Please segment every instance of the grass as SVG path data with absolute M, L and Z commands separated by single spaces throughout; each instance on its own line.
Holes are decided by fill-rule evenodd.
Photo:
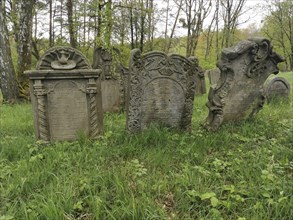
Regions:
M 140 134 L 128 135 L 125 130 L 125 114 L 106 114 L 105 119 L 105 134 L 95 141 L 89 140 L 82 136 L 75 142 L 60 142 L 44 145 L 40 142 L 35 142 L 30 104 L 0 106 L 0 141 L 0 219 L 87 219 L 247 219 L 293 219 L 293 178 L 293 126 L 292 101 L 278 100 L 265 106 L 255 118 L 223 125 L 218 133 L 208 133 L 201 126 L 208 112 L 205 106 L 207 95 L 196 97 L 192 122 L 192 131 L 188 133 L 171 131 L 165 128 L 154 126 Z M 291 73 L 284 76 L 291 77 Z

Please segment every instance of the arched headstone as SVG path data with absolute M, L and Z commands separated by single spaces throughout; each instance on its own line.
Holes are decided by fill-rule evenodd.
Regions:
M 136 49 L 132 51 L 130 60 L 128 88 L 127 107 L 127 128 L 129 132 L 136 132 L 146 128 L 152 123 L 158 123 L 169 127 L 183 129 L 189 129 L 191 125 L 191 121 L 195 89 L 195 64 L 181 55 L 172 55 L 168 56 L 161 52 L 152 52 L 142 55 L 140 49 Z
M 103 117 L 100 82 L 100 70 L 92 70 L 91 65 L 81 52 L 73 48 L 64 46 L 62 47 L 55 47 L 45 52 L 38 63 L 36 70 L 26 71 L 25 74 L 29 76 L 30 82 L 30 90 L 34 116 L 35 132 L 37 139 L 46 141 L 65 140 L 76 140 L 80 132 L 92 138 L 96 138 L 103 129 Z
M 285 78 L 281 77 L 276 77 L 272 79 L 268 81 L 269 82 L 265 84 L 265 95 L 268 102 L 275 98 L 282 98 L 289 99 L 291 88 L 289 83 Z

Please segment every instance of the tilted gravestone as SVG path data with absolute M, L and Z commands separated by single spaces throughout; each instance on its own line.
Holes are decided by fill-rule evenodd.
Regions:
M 209 108 L 209 114 L 206 120 L 206 128 L 215 132 L 223 122 L 238 120 L 248 116 L 254 116 L 262 107 L 265 100 L 263 88 L 264 83 L 270 74 L 277 74 L 279 71 L 277 65 L 280 62 L 284 61 L 284 58 L 272 51 L 272 46 L 269 40 L 262 38 L 254 38 L 242 42 L 230 48 L 223 49 L 221 60 L 217 65 L 221 71 L 221 75 L 219 80 L 216 85 L 212 86 L 209 91 L 207 107 Z
M 268 102 L 272 101 L 273 99 L 278 98 L 289 99 L 290 95 L 291 88 L 289 83 L 285 78 L 281 77 L 275 77 L 275 78 L 268 80 L 269 81 L 265 83 L 265 95 Z
M 57 47 L 47 50 L 37 64 L 36 70 L 26 71 L 25 74 L 29 76 L 30 82 L 30 90 L 33 109 L 35 132 L 36 138 L 45 141 L 64 140 L 75 140 L 82 133 L 92 138 L 96 138 L 103 130 L 103 117 L 100 82 L 100 78 L 101 70 L 92 70 L 91 66 L 83 54 L 72 47 Z
M 127 103 L 127 129 L 130 133 L 140 131 L 146 128 L 152 123 L 157 123 L 168 127 L 177 128 L 185 130 L 190 128 L 192 115 L 195 90 L 195 74 L 196 65 L 192 62 L 184 57 L 179 55 L 172 55 L 168 56 L 161 52 L 152 52 L 142 55 L 139 49 L 132 50 L 129 66 L 129 74 Z
M 93 65 L 93 69 L 102 69 L 101 84 L 103 108 L 104 112 L 117 112 L 121 110 L 123 103 L 123 94 L 122 89 L 121 80 L 115 73 L 113 62 L 113 59 L 111 53 L 105 49 L 101 47 L 95 49 L 94 54 Z

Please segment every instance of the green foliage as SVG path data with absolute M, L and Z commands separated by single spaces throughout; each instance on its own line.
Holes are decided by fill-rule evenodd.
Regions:
M 282 101 L 264 106 L 255 119 L 223 125 L 218 133 L 209 133 L 200 126 L 207 114 L 206 102 L 207 95 L 196 97 L 192 122 L 192 131 L 188 133 L 169 130 L 155 125 L 140 134 L 128 135 L 125 129 L 125 114 L 105 114 L 105 133 L 97 141 L 89 140 L 81 135 L 76 142 L 58 142 L 47 144 L 34 140 L 32 115 L 30 104 L 0 106 L 0 141 L 0 219 L 239 219 L 293 219 L 292 185 L 293 157 L 292 103 Z M 288 72 L 285 77 L 293 77 Z

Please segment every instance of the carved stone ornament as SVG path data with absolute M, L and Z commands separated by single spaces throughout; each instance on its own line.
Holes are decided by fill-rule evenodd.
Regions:
M 30 86 L 31 100 L 33 108 L 34 122 L 35 132 L 36 138 L 45 141 L 76 140 L 81 133 L 91 138 L 97 138 L 103 129 L 103 115 L 100 76 L 101 71 L 91 69 L 91 66 L 85 57 L 80 52 L 73 48 L 67 47 L 57 47 L 49 50 L 44 54 L 38 63 L 37 70 L 26 71 L 25 74 L 29 76 Z
M 230 121 L 235 121 L 243 118 L 247 116 L 254 116 L 262 107 L 265 101 L 263 89 L 263 85 L 270 74 L 277 74 L 279 71 L 277 64 L 284 61 L 284 58 L 272 51 L 274 50 L 269 40 L 262 38 L 255 38 L 244 41 L 242 41 L 235 46 L 229 48 L 223 49 L 221 60 L 217 65 L 221 72 L 220 78 L 216 85 L 212 86 L 209 91 L 207 107 L 209 108 L 209 113 L 205 125 L 208 130 L 216 131 L 223 122 Z
M 161 52 L 152 52 L 142 55 L 139 49 L 132 50 L 129 66 L 127 104 L 127 130 L 130 132 L 137 132 L 148 127 L 152 123 L 157 123 L 168 127 L 177 128 L 185 130 L 190 129 L 191 123 L 195 90 L 195 71 L 197 70 L 197 66 L 191 61 L 180 55 L 172 55 L 168 56 Z
M 89 62 L 82 53 L 75 49 L 71 47 L 65 46 L 61 46 L 57 47 L 54 47 L 45 52 L 45 53 L 37 64 L 36 70 L 48 70 L 52 69 L 57 70 L 62 70 L 83 69 L 92 69 L 90 64 Z

